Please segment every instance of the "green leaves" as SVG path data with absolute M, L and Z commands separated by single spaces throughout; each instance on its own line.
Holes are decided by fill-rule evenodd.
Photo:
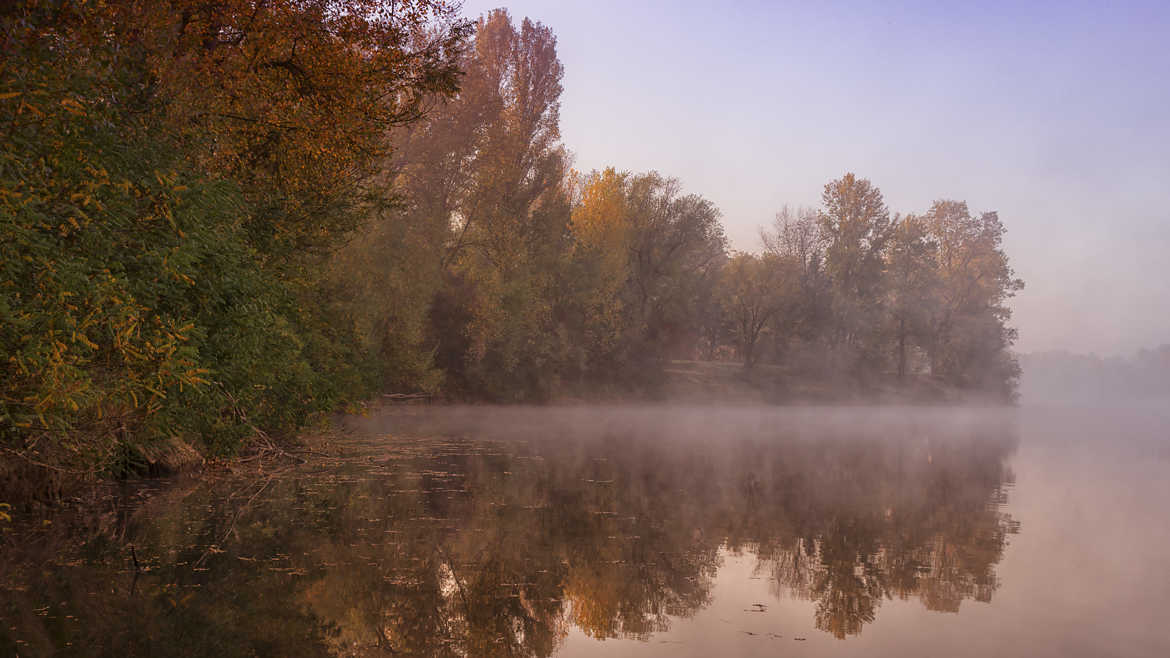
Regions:
M 369 394 L 373 381 L 353 327 L 333 300 L 321 299 L 324 277 L 320 254 L 336 247 L 358 221 L 352 191 L 385 151 L 387 124 L 412 118 L 420 94 L 450 92 L 457 73 L 449 61 L 468 29 L 459 21 L 426 42 L 423 27 L 449 14 L 447 7 L 420 0 L 389 21 L 346 11 L 321 13 L 297 3 L 149 3 L 132 10 L 116 3 L 69 3 L 51 11 L 30 4 L 0 15 L 5 48 L 12 49 L 0 80 L 0 307 L 0 444 L 19 455 L 62 473 L 115 470 L 135 444 L 181 435 L 215 453 L 232 453 L 255 432 L 292 433 L 314 414 Z M 211 44 L 200 36 L 229 34 L 252 17 L 248 39 Z M 313 89 L 289 86 L 289 71 L 301 68 Z M 255 63 L 287 61 L 283 70 Z

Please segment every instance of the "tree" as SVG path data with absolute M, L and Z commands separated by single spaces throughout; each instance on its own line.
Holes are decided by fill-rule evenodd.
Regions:
M 823 208 L 819 213 L 820 226 L 826 240 L 825 267 L 832 285 L 835 322 L 833 342 L 852 348 L 862 347 L 866 329 L 875 326 L 880 306 L 880 292 L 884 265 L 881 253 L 889 236 L 890 218 L 880 190 L 867 179 L 860 179 L 850 172 L 841 178 L 827 183 L 822 196 Z
M 505 10 L 496 10 L 478 19 L 473 47 L 459 53 L 456 63 L 463 73 L 456 97 L 429 105 L 423 121 L 391 132 L 397 153 L 383 164 L 388 179 L 403 192 L 401 205 L 379 214 L 369 234 L 387 238 L 376 245 L 368 241 L 357 250 L 376 250 L 365 261 L 390 275 L 393 281 L 409 281 L 401 290 L 409 305 L 377 304 L 373 312 L 382 316 L 367 323 L 402 355 L 391 360 L 409 362 L 408 353 L 425 354 L 442 373 L 450 390 L 511 398 L 532 396 L 547 390 L 561 351 L 553 317 L 554 288 L 568 250 L 569 218 L 567 156 L 558 139 L 562 67 L 556 55 L 556 38 L 547 27 L 526 19 L 517 27 Z M 427 368 L 419 361 L 405 373 Z
M 784 262 L 775 255 L 758 256 L 746 253 L 738 253 L 729 259 L 724 270 L 724 278 L 721 296 L 730 316 L 734 334 L 745 369 L 749 370 L 755 365 L 757 344 L 761 334 L 775 320 L 785 302 L 784 288 L 791 286 L 792 271 L 786 271 Z
M 938 268 L 940 302 L 931 319 L 930 355 L 932 372 L 958 385 L 976 387 L 996 392 L 1008 399 L 1013 397 L 1019 367 L 1007 350 L 1015 339 L 1016 331 L 1006 325 L 1012 313 L 1005 303 L 1024 287 L 1023 281 L 1015 277 L 1001 246 L 1005 228 L 995 212 L 984 213 L 977 217 L 971 215 L 965 202 L 942 200 L 934 203 L 923 219 L 938 248 Z
M 385 381 L 404 381 L 427 370 L 423 361 L 431 360 L 449 391 L 500 399 L 540 399 L 565 382 L 587 379 L 594 385 L 625 379 L 619 372 L 649 380 L 667 354 L 685 353 L 698 340 L 697 315 L 710 306 L 726 247 L 717 209 L 707 200 L 681 193 L 677 182 L 654 173 L 637 175 L 608 170 L 581 179 L 568 173 L 568 156 L 559 142 L 559 100 L 562 69 L 549 28 L 526 19 L 518 26 L 500 9 L 479 19 L 474 45 L 461 55 L 462 84 L 455 98 L 432 105 L 422 122 L 393 131 L 394 157 L 386 162 L 385 179 L 403 193 L 398 206 L 378 208 L 374 222 L 337 270 L 341 281 L 350 264 L 374 284 L 356 286 L 371 312 L 356 312 L 371 345 L 387 345 L 386 365 L 402 362 L 411 367 L 387 370 Z M 421 361 L 405 358 L 411 352 L 430 355 Z
M 929 320 L 937 301 L 938 281 L 936 243 L 930 238 L 925 220 L 917 216 L 911 215 L 895 222 L 887 246 L 887 305 L 894 338 L 895 359 L 899 379 L 904 379 L 907 369 L 907 349 L 909 341 L 916 340 L 921 344 L 928 331 Z
M 0 149 L 0 350 L 0 439 L 9 453 L 64 471 L 120 473 L 137 459 L 137 446 L 155 439 L 184 436 L 214 451 L 232 452 L 249 434 L 292 431 L 317 412 L 369 393 L 363 360 L 349 321 L 323 291 L 322 257 L 350 235 L 366 198 L 364 184 L 387 149 L 386 127 L 414 119 L 423 99 L 453 91 L 458 73 L 452 58 L 470 29 L 438 1 L 315 0 L 274 2 L 179 0 L 172 2 L 20 2 L 0 10 L 0 124 L 7 135 Z
M 630 181 L 627 204 L 630 214 L 630 276 L 626 293 L 631 316 L 628 323 L 640 334 L 638 351 L 653 361 L 661 361 L 671 349 L 691 337 L 698 304 L 716 283 L 726 255 L 726 239 L 719 221 L 720 212 L 711 202 L 697 195 L 680 195 L 679 182 L 653 172 L 633 177 Z
M 580 289 L 580 314 L 571 321 L 578 324 L 589 353 L 589 361 L 597 365 L 626 357 L 621 351 L 624 346 L 626 308 L 622 294 L 630 278 L 630 244 L 632 235 L 627 195 L 629 175 L 609 168 L 601 172 L 593 172 L 582 181 L 580 199 L 575 205 L 571 217 L 573 261 L 577 268 L 569 285 Z
M 812 352 L 822 346 L 827 335 L 832 329 L 832 295 L 831 284 L 824 265 L 827 242 L 820 225 L 817 211 L 809 208 L 792 209 L 786 206 L 774 218 L 772 230 L 760 232 L 767 253 L 789 264 L 796 274 L 796 287 L 788 290 L 793 296 L 784 315 L 784 328 L 776 332 L 776 354 L 784 354 L 794 344 L 803 351 Z

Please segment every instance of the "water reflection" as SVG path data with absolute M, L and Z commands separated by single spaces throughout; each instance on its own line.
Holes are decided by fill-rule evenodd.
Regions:
M 9 532 L 3 564 L 0 653 L 285 655 L 412 653 L 426 655 L 551 655 L 574 626 L 592 638 L 648 638 L 707 606 L 724 551 L 752 554 L 777 596 L 793 595 L 815 601 L 816 627 L 841 639 L 859 633 L 878 616 L 883 600 L 918 598 L 931 610 L 957 612 L 964 600 L 990 601 L 998 585 L 994 569 L 1017 525 L 1000 510 L 1013 478 L 1005 463 L 1017 444 L 1009 424 L 994 422 L 949 423 L 885 418 L 864 426 L 744 416 L 610 414 L 603 425 L 583 411 L 557 416 L 530 411 L 481 426 L 455 416 L 396 417 L 359 427 L 336 456 L 317 455 L 306 465 L 225 475 L 200 484 L 177 485 L 146 498 L 136 489 L 48 526 Z M 398 439 L 385 440 L 383 423 L 391 423 Z

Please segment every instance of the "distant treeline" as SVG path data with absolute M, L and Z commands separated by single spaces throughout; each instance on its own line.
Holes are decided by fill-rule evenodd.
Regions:
M 1023 373 L 1020 386 L 1021 398 L 1027 404 L 1065 403 L 1086 404 L 1147 403 L 1155 402 L 1163 404 L 1170 399 L 1170 344 L 1151 349 L 1143 349 L 1128 356 L 1115 356 L 1103 357 L 1093 354 L 1077 354 L 1064 351 L 1054 351 L 1025 354 L 1020 356 Z
M 7 479 L 33 468 L 58 473 L 115 472 L 134 466 L 142 443 L 175 436 L 229 454 L 250 437 L 291 432 L 319 414 L 382 391 L 425 392 L 497 401 L 542 401 L 556 396 L 653 392 L 668 359 L 704 357 L 779 363 L 802 375 L 852 380 L 928 374 L 950 384 L 1011 399 L 1018 369 L 1007 350 L 1014 338 L 1004 301 L 1020 288 L 1001 249 L 1002 225 L 994 213 L 972 215 L 963 202 L 939 201 L 925 215 L 891 216 L 876 186 L 849 173 L 825 186 L 822 209 L 781 212 L 761 254 L 729 254 L 717 208 L 658 173 L 576 172 L 558 134 L 562 71 L 551 30 L 527 19 L 517 26 L 503 9 L 468 23 L 442 0 L 81 2 L 22 0 L 0 8 L 0 344 L 0 440 Z

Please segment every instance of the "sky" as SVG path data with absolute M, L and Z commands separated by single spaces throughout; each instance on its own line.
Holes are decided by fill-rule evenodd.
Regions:
M 825 2 L 517 0 L 508 3 L 465 0 L 464 13 L 470 17 L 504 5 L 517 21 L 526 16 L 550 26 L 558 38 L 558 52 L 565 69 L 561 113 L 562 138 L 578 169 L 657 170 L 718 205 L 733 249 L 759 250 L 759 232 L 782 206 L 818 206 L 824 183 L 851 171 L 879 186 L 892 212 L 923 212 L 939 198 L 966 200 L 973 211 L 997 211 L 1008 229 L 1004 247 L 1026 287 L 1012 302 L 1020 352 L 1067 350 L 1111 356 L 1170 342 L 1170 2 L 1092 3 L 1068 2 Z

